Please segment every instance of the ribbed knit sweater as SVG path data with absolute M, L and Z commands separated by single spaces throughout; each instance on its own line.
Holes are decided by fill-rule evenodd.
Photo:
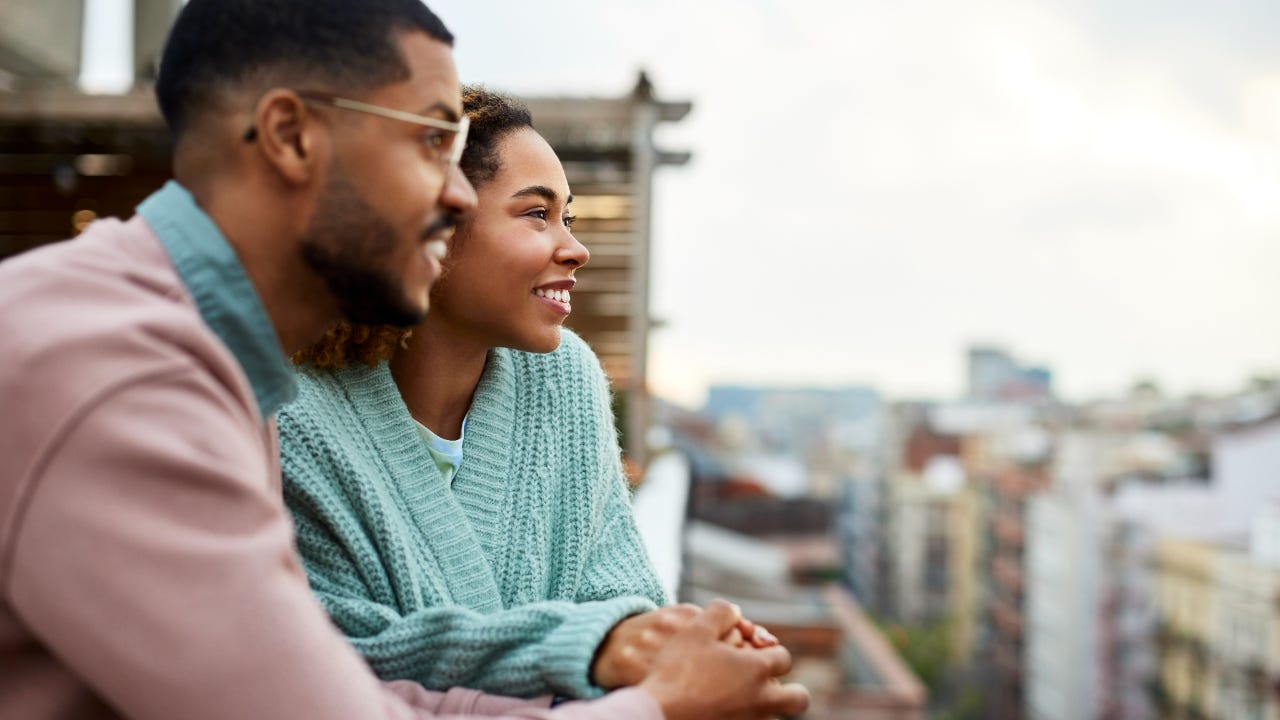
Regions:
M 313 589 L 338 625 L 382 679 L 412 679 L 431 689 L 461 685 L 523 697 L 549 693 L 588 698 L 601 693 L 587 678 L 594 653 L 608 631 L 620 620 L 666 602 L 635 528 L 610 407 L 608 384 L 596 358 L 580 338 L 565 330 L 559 350 L 545 355 L 498 349 L 491 352 L 468 415 L 463 461 L 450 487 L 442 477 L 398 392 L 387 363 L 329 372 L 301 368 L 298 399 L 279 412 L 285 499 L 296 521 L 299 549 Z

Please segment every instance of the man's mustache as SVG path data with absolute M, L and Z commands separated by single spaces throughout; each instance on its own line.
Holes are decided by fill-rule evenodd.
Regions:
M 423 236 L 430 237 L 445 231 L 457 227 L 459 220 L 454 214 L 444 214 L 432 222 L 425 230 Z

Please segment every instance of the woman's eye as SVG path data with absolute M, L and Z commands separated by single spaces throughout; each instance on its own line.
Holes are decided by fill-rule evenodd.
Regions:
M 571 228 L 577 220 L 577 216 L 571 215 L 567 215 L 562 218 L 563 225 L 567 228 Z
M 530 211 L 526 213 L 527 216 L 534 217 L 541 220 L 545 221 L 547 218 L 547 209 L 536 209 Z

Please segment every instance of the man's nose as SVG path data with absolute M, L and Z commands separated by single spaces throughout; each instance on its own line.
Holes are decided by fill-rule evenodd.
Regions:
M 475 208 L 477 203 L 477 195 L 475 189 L 460 168 L 455 166 L 450 171 L 441 194 L 440 202 L 455 216 L 462 217 L 469 215 Z

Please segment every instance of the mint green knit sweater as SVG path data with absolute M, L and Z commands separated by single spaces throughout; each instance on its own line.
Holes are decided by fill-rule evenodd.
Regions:
M 463 461 L 450 488 L 441 476 L 395 387 L 386 363 L 325 373 L 304 367 L 299 374 L 299 397 L 278 413 L 285 498 L 295 520 L 300 552 L 313 589 L 339 626 L 382 679 L 413 679 L 434 690 L 459 685 L 521 697 L 552 693 L 581 698 L 601 694 L 587 679 L 595 648 L 617 621 L 666 601 L 636 531 L 619 456 L 607 382 L 594 355 L 581 339 L 566 330 L 559 350 L 544 356 L 502 349 L 492 351 L 467 419 Z

